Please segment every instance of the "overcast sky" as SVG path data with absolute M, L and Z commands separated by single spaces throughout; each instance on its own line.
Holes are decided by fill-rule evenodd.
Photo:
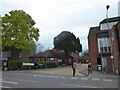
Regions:
M 40 30 L 39 34 L 40 32 L 39 42 L 43 50 L 49 49 L 53 48 L 53 38 L 59 34 L 63 31 L 69 31 L 76 35 L 75 36 L 80 38 L 80 41 L 83 47 L 83 51 L 84 50 L 88 49 L 88 45 L 87 38 L 90 27 L 98 26 L 100 21 L 106 18 L 106 5 L 110 5 L 109 12 L 109 17 L 114 17 L 118 16 L 118 1 L 120 1 L 120 0 L 0 0 L 0 9 L 1 9 L 0 13 L 2 16 L 12 10 L 23 10 L 33 18 L 33 19 L 36 23 L 35 27 L 36 27 Z

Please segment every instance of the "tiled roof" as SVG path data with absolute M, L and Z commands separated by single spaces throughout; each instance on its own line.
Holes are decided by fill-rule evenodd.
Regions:
M 57 52 L 50 50 L 46 50 L 48 51 L 38 53 L 30 57 L 43 57 L 56 58 L 65 58 L 65 53 L 63 52 Z M 71 57 L 69 54 L 69 59 Z

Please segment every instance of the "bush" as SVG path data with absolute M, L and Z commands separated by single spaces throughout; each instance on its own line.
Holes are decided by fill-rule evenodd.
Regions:
M 28 68 L 28 66 L 23 66 L 22 63 L 30 63 L 30 61 L 24 60 L 19 61 L 15 60 L 8 60 L 8 69 L 11 70 L 24 69 Z M 30 67 L 30 66 L 29 65 L 29 67 Z
M 36 62 L 33 62 L 25 60 L 19 60 L 21 61 L 13 60 L 8 60 L 8 70 L 21 70 L 30 69 L 43 68 L 49 68 L 56 67 L 59 65 L 55 62 L 43 61 Z M 34 63 L 34 66 L 26 66 L 21 64 L 24 63 Z
M 47 68 L 57 67 L 59 65 L 55 62 L 43 61 L 39 61 L 41 62 L 37 62 L 40 67 L 40 64 L 42 64 L 42 67 Z

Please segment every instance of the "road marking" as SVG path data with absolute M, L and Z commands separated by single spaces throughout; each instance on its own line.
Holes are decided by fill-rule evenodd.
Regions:
M 44 75 L 32 75 L 35 76 L 44 77 L 55 78 L 60 78 L 60 76 L 48 75 L 50 76 Z
M 10 88 L 12 87 L 0 86 L 2 88 Z
M 59 85 L 69 86 L 76 87 L 89 88 L 99 88 L 97 87 L 87 86 L 75 85 L 65 84 L 61 84 Z
M 70 79 L 78 79 L 78 77 L 73 77 Z
M 52 78 L 59 78 L 59 76 L 55 76 Z
M 44 77 L 48 75 L 39 74 L 35 74 L 37 75 L 32 75 L 35 76 Z
M 69 78 L 61 77 L 63 79 L 67 79 Z
M 19 79 L 20 81 L 31 82 L 36 82 L 38 81 L 28 80 Z
M 111 81 L 113 80 L 107 79 L 103 79 L 103 81 Z
M 39 76 L 37 75 L 32 75 L 35 76 Z
M 83 80 L 88 80 L 88 78 L 80 78 Z
M 17 82 L 13 82 L 7 81 L 0 81 L 1 82 L 8 83 L 15 84 L 19 84 Z
M 72 86 L 74 85 L 65 84 L 61 84 L 60 85 L 68 86 Z
M 37 75 L 40 77 L 45 77 L 47 75 Z
M 96 87 L 88 86 L 82 86 L 80 87 L 87 88 L 98 88 L 100 87 Z
M 92 80 L 101 80 L 98 78 L 92 78 Z
M 54 76 L 49 76 L 47 77 L 52 78 Z

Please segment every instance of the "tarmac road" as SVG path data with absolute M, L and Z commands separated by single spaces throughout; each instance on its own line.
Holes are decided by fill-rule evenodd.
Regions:
M 118 88 L 118 80 L 116 79 L 110 79 L 95 77 L 88 77 L 81 74 L 77 73 L 75 77 L 74 78 L 71 74 L 71 69 L 70 67 L 66 67 L 66 69 L 65 68 L 63 69 L 64 68 L 49 69 L 43 70 L 43 73 L 42 70 L 37 70 L 33 71 L 35 70 L 29 71 L 7 71 L 3 72 L 2 76 L 2 80 L 1 78 L 0 82 L 2 82 L 2 86 L 0 86 L 0 87 L 5 88 Z M 59 73 L 54 73 L 56 72 L 55 71 L 58 72 L 59 69 Z M 83 64 L 83 67 L 86 67 L 86 65 L 84 66 Z M 67 70 L 68 72 L 66 73 L 65 71 Z M 83 70 L 83 68 L 80 69 Z M 64 72 L 61 71 L 63 70 Z M 52 70 L 56 70 L 54 71 Z M 68 73 L 69 71 L 69 75 Z

